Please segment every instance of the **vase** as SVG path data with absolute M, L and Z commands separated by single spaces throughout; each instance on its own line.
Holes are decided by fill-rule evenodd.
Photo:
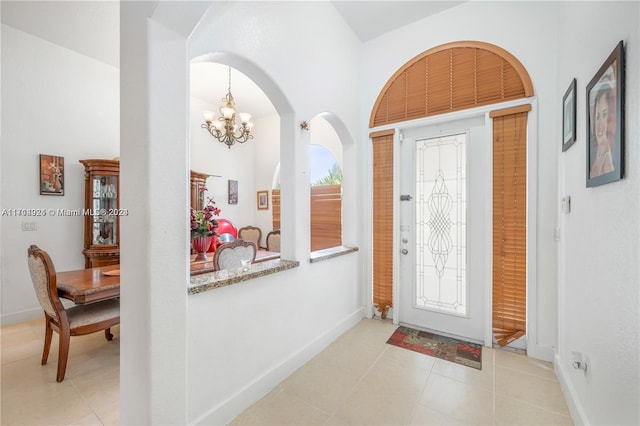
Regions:
M 207 252 L 214 237 L 210 236 L 204 236 L 202 237 L 196 237 L 192 239 L 192 247 L 197 253 L 195 260 L 198 261 L 208 260 Z

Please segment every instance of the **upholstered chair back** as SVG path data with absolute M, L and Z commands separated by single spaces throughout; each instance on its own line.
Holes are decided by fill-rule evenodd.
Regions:
M 47 253 L 41 250 L 37 246 L 33 245 L 28 250 L 28 266 L 33 286 L 39 302 L 44 311 L 51 317 L 57 320 L 59 319 L 58 310 L 55 305 L 54 298 L 59 302 L 57 294 L 52 295 L 52 283 L 55 289 L 55 276 L 56 274 L 54 266 Z
M 276 231 L 271 231 L 267 236 L 266 240 L 267 250 L 269 251 L 276 252 L 280 252 L 280 230 L 274 230 Z
M 238 232 L 238 237 L 244 240 L 253 242 L 257 246 L 255 247 L 260 247 L 260 242 L 262 233 L 260 229 L 256 227 L 252 226 L 247 226 L 239 229 Z
M 257 248 L 253 242 L 238 239 L 232 242 L 223 244 L 215 251 L 213 262 L 216 270 L 235 269 L 242 268 L 242 260 L 249 260 L 252 264 L 255 259 Z

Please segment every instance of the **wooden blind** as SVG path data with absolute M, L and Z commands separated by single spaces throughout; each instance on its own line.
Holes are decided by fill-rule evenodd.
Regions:
M 405 121 L 515 99 L 532 96 L 533 88 L 527 72 L 518 60 L 503 49 L 487 43 L 467 41 L 446 44 L 429 50 L 410 60 L 393 75 L 379 95 L 370 118 L 370 127 Z
M 490 114 L 493 118 L 493 331 L 498 343 L 503 346 L 524 335 L 526 331 L 526 284 L 527 230 L 526 226 L 527 210 L 526 196 L 527 190 L 527 142 L 526 138 L 527 122 L 527 111 L 511 113 L 507 111 Z
M 312 186 L 311 189 L 310 205 L 311 251 L 319 250 L 332 247 L 340 246 L 342 243 L 342 229 L 341 225 L 342 215 L 342 189 L 341 185 L 325 185 L 321 186 Z
M 380 311 L 382 318 L 386 318 L 388 309 L 392 307 L 393 259 L 393 207 L 394 203 L 393 188 L 393 132 L 377 136 L 372 135 L 373 149 L 373 228 L 372 232 L 373 238 L 373 298 L 374 306 Z

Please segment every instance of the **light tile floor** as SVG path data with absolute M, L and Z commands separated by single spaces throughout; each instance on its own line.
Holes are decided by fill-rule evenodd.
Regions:
M 485 348 L 483 352 L 483 370 L 477 370 L 402 349 L 385 343 L 396 328 L 390 323 L 378 320 L 363 320 L 234 420 L 231 425 L 308 425 L 319 424 L 342 425 L 449 425 L 469 424 L 488 425 L 569 425 L 573 424 L 551 364 L 530 359 L 522 355 Z M 107 342 L 102 333 L 72 338 L 71 351 L 66 378 L 60 385 L 55 382 L 57 347 L 54 336 L 49 362 L 46 366 L 40 366 L 43 328 L 42 320 L 2 328 L 0 334 L 2 354 L 0 424 L 5 425 L 23 424 L 90 425 L 110 425 L 119 423 L 119 326 L 114 329 L 114 341 Z M 61 398 L 69 403 L 60 404 Z

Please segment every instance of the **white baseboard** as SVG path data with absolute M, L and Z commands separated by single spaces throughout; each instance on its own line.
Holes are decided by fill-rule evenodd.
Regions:
M 535 344 L 531 345 L 529 341 L 529 344 L 526 350 L 527 356 L 544 361 L 553 363 L 555 356 L 554 350 L 552 347 L 537 345 Z
M 589 423 L 585 412 L 570 381 L 569 381 L 565 366 L 557 353 L 554 358 L 554 370 L 562 389 L 568 407 L 574 424 L 577 425 L 588 425 Z
M 0 319 L 1 326 L 6 326 L 23 322 L 27 322 L 35 320 L 44 318 L 43 312 L 42 308 L 39 307 L 31 309 L 7 314 L 3 314 Z
M 355 325 L 366 316 L 364 307 L 358 309 L 321 335 L 273 368 L 250 383 L 243 389 L 196 419 L 188 424 L 201 425 L 221 425 L 228 424 L 244 410 L 263 397 L 280 383 L 308 361 L 327 347 L 340 336 Z

